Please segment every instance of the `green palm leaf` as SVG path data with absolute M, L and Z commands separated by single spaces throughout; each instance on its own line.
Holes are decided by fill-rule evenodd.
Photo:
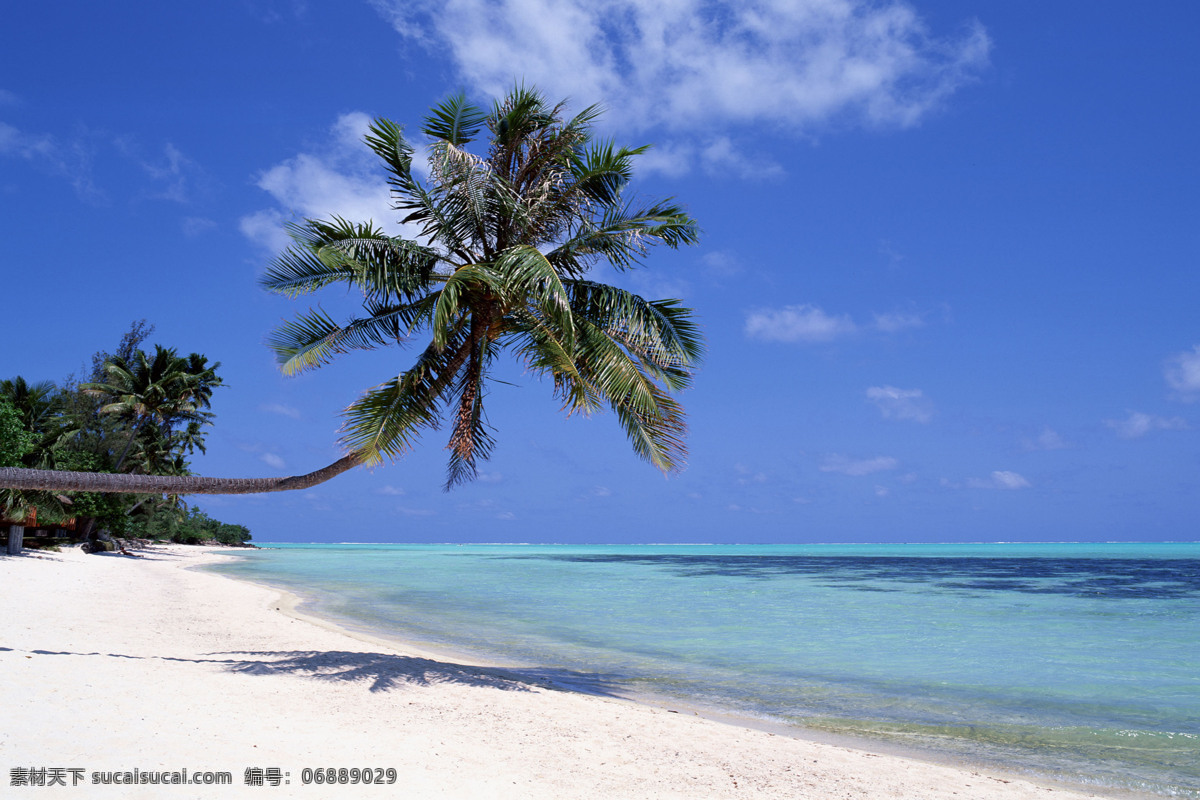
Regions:
M 431 139 L 444 141 L 456 146 L 465 145 L 475 137 L 485 122 L 486 116 L 482 110 L 468 102 L 464 94 L 459 93 L 433 108 L 425 120 L 425 124 L 422 130 Z

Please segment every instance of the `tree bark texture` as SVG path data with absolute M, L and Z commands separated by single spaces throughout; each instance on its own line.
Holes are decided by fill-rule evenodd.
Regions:
M 12 555 L 19 555 L 23 546 L 23 541 L 24 527 L 20 525 L 10 525 L 8 532 L 7 554 Z
M 16 468 L 0 468 L 0 488 L 65 492 L 84 491 L 108 493 L 163 494 L 248 494 L 305 489 L 322 483 L 362 463 L 362 458 L 352 453 L 321 469 L 304 475 L 275 478 L 214 478 L 199 476 L 173 476 L 59 471 Z

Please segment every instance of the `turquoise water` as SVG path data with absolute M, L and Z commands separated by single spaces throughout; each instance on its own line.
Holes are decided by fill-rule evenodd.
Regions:
M 526 668 L 550 679 L 595 691 L 648 694 L 780 723 L 878 739 L 1043 777 L 1169 796 L 1200 797 L 1200 544 L 767 545 L 619 546 L 317 544 L 272 546 L 217 569 L 221 572 L 291 589 L 311 600 L 311 611 L 387 635 Z

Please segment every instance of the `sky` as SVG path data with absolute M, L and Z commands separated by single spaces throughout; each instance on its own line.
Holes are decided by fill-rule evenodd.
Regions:
M 1200 540 L 1200 117 L 1193 96 L 1200 79 L 1196 4 L 1046 3 L 1023 0 L 658 0 L 230 0 L 221 3 L 49 2 L 14 5 L 0 34 L 0 191 L 5 323 L 0 329 L 0 378 L 63 381 L 143 317 L 157 327 L 150 341 L 221 362 L 208 450 L 191 462 L 196 473 L 231 477 L 303 474 L 338 458 L 339 412 L 362 392 L 407 368 L 414 351 L 357 352 L 301 377 L 282 377 L 264 342 L 274 326 L 316 303 L 340 318 L 355 314 L 356 300 L 338 288 L 295 301 L 263 292 L 257 280 L 284 244 L 286 221 L 336 215 L 398 228 L 381 172 L 360 137 L 373 117 L 402 122 L 415 137 L 428 108 L 460 90 L 482 105 L 522 80 L 577 108 L 603 104 L 597 135 L 628 145 L 654 144 L 637 162 L 632 192 L 682 201 L 703 229 L 697 247 L 653 250 L 641 271 L 595 275 L 654 299 L 678 297 L 697 312 L 709 349 L 692 388 L 681 395 L 690 423 L 688 469 L 668 478 L 635 456 L 613 414 L 565 418 L 549 387 L 512 364 L 487 397 L 499 446 L 474 483 L 445 493 L 445 431 L 431 433 L 404 458 L 297 493 L 191 499 L 213 517 L 247 525 L 257 541 L 543 542 L 874 542 Z

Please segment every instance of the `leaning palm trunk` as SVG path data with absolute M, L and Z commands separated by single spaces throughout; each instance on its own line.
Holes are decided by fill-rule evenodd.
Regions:
M 199 476 L 173 476 L 57 471 L 16 468 L 0 468 L 0 488 L 64 492 L 73 491 L 148 494 L 249 494 L 304 489 L 320 484 L 362 463 L 362 459 L 357 454 L 350 454 L 319 470 L 303 475 L 278 478 L 215 478 Z

